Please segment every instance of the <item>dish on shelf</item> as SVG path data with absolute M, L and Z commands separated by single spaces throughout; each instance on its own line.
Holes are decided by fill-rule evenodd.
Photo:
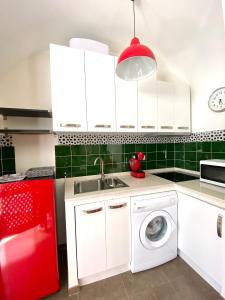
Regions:
M 18 174 L 14 174 L 4 175 L 0 177 L 0 183 L 4 183 L 16 181 L 20 181 L 24 179 L 26 176 L 25 174 L 19 173 Z

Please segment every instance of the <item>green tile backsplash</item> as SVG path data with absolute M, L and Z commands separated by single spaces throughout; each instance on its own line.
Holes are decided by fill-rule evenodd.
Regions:
M 55 146 L 56 172 L 56 177 L 61 178 L 65 176 L 69 177 L 91 175 L 98 174 L 100 170 L 99 161 L 94 167 L 94 162 L 97 157 L 100 156 L 104 159 L 105 173 L 109 173 L 129 171 L 129 160 L 134 153 L 138 151 L 144 152 L 146 156 L 146 160 L 142 162 L 142 169 L 149 169 L 173 167 L 183 168 L 195 171 L 199 171 L 199 161 L 205 159 L 225 159 L 225 141 L 220 142 L 203 142 L 181 143 L 141 144 L 125 144 L 91 145 L 73 145 L 69 146 L 59 145 Z M 6 147 L 10 149 L 14 147 Z
M 15 156 L 14 147 L 10 146 L 8 148 L 8 146 L 6 147 L 0 147 L 0 176 L 7 174 L 12 174 L 16 172 L 15 163 Z
M 219 141 L 217 142 L 201 142 L 183 143 L 175 144 L 175 153 L 174 151 L 175 162 L 174 166 L 176 167 L 183 168 L 195 171 L 199 171 L 199 164 L 200 160 L 215 159 L 225 159 L 225 141 Z

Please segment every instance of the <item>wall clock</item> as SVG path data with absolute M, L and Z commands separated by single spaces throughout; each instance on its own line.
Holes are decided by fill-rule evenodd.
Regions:
M 211 95 L 209 98 L 208 103 L 209 108 L 213 111 L 216 112 L 220 112 L 225 111 L 225 87 L 221 87 L 221 88 L 216 89 Z

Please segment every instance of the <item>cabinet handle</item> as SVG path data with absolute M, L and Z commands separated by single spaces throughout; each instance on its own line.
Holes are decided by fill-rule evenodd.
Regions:
M 178 127 L 177 128 L 177 129 L 181 129 L 186 130 L 190 128 L 187 126 L 180 126 Z
M 95 124 L 95 128 L 111 128 L 111 125 L 97 124 L 96 126 Z
M 99 212 L 103 210 L 103 208 L 101 207 L 99 208 L 98 208 L 90 210 L 83 210 L 83 213 L 87 214 L 91 214 Z
M 222 238 L 222 227 L 223 217 L 220 213 L 217 218 L 217 233 L 218 237 Z
M 77 128 L 81 127 L 81 124 L 77 124 L 68 123 L 64 124 L 60 124 L 60 127 L 68 127 Z
M 159 128 L 164 129 L 173 129 L 173 126 L 162 126 Z
M 141 126 L 141 128 L 146 129 L 154 129 L 155 127 L 156 126 L 148 125 L 145 125 Z
M 120 128 L 128 128 L 129 129 L 130 128 L 131 129 L 136 127 L 133 125 L 120 125 Z
M 109 205 L 109 209 L 116 209 L 121 208 L 127 206 L 127 203 L 121 203 L 123 204 L 113 205 Z

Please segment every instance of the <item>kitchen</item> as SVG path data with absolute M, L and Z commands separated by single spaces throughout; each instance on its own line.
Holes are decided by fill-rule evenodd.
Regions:
M 1 77 L 0 81 L 1 175 L 24 173 L 31 168 L 54 166 L 56 179 L 55 183 L 57 242 L 59 249 L 64 249 L 67 243 L 68 259 L 68 280 L 58 294 L 52 295 L 53 299 L 71 294 L 76 298 L 87 297 L 89 289 L 93 292 L 91 299 L 139 299 L 150 296 L 154 299 L 164 299 L 169 294 L 172 299 L 189 295 L 187 291 L 187 282 L 183 282 L 184 288 L 175 293 L 173 282 L 169 280 L 170 268 L 179 270 L 181 267 L 198 279 L 200 287 L 192 290 L 201 298 L 207 299 L 206 293 L 217 299 L 216 291 L 224 297 L 224 279 L 219 266 L 222 266 L 223 256 L 220 252 L 224 239 L 209 240 L 216 246 L 214 250 L 205 242 L 204 236 L 198 236 L 200 229 L 187 230 L 189 216 L 184 212 L 188 210 L 193 221 L 198 209 L 205 212 L 205 217 L 210 216 L 211 212 L 200 206 L 206 203 L 216 209 L 215 218 L 210 218 L 216 236 L 217 215 L 223 215 L 224 188 L 202 183 L 200 187 L 191 184 L 192 180 L 176 183 L 150 174 L 166 172 L 184 172 L 192 176 L 199 176 L 201 160 L 225 159 L 224 133 L 225 125 L 225 111 L 215 112 L 210 105 L 210 95 L 217 96 L 217 89 L 224 87 L 225 40 L 222 1 L 175 1 L 174 5 L 160 1 L 135 0 L 136 33 L 142 43 L 152 49 L 156 58 L 157 70 L 152 77 L 136 82 L 122 80 L 115 76 L 117 58 L 130 43 L 133 33 L 133 4 L 130 0 L 106 4 L 100 0 L 95 4 L 90 1 L 68 2 L 66 6 L 63 1 L 34 4 L 24 0 L 22 5 L 12 7 L 10 3 L 5 3 L 2 12 L 2 38 L 5 33 L 3 28 L 8 28 L 10 38 L 7 42 L 3 37 L 1 48 Z M 138 196 L 173 191 L 178 194 L 178 254 L 182 257 L 144 272 L 127 273 L 130 269 L 132 242 L 129 238 L 134 215 L 129 213 Z M 91 263 L 99 273 L 78 278 L 80 261 L 77 257 L 91 245 L 76 246 L 76 234 L 82 241 L 82 232 L 89 236 L 85 226 L 79 235 L 75 222 L 75 210 L 82 207 L 80 200 L 85 205 L 104 204 L 99 214 L 102 218 L 101 232 L 95 232 L 96 236 L 106 235 L 107 222 L 103 220 L 109 206 L 126 204 L 121 211 L 125 211 L 131 220 L 121 217 L 117 208 L 111 210 L 118 213 L 118 219 L 111 220 L 119 224 L 120 217 L 128 234 L 122 236 L 125 263 L 114 269 L 114 274 L 106 268 L 106 262 Z M 119 177 L 128 187 L 74 194 L 72 187 L 75 182 L 99 179 L 101 170 L 101 160 L 94 163 L 98 156 L 103 159 L 105 178 Z M 130 177 L 129 161 L 133 155 L 145 172 L 146 178 Z M 108 282 L 118 282 L 117 276 L 122 279 L 121 295 L 104 294 Z M 219 268 L 212 270 L 210 262 L 201 261 L 202 254 L 212 252 L 219 258 L 212 263 Z M 101 239 L 102 244 L 109 243 L 113 254 L 117 248 L 110 242 L 116 242 L 120 235 L 109 228 L 113 238 Z M 79 43 L 89 40 L 83 48 L 69 47 L 69 40 L 74 37 L 82 38 Z M 101 42 L 97 45 L 104 51 L 110 50 L 107 55 L 86 48 L 95 45 L 93 40 Z M 106 260 L 110 253 L 102 251 L 107 245 L 95 252 L 93 240 L 92 253 L 101 254 Z M 151 284 L 157 276 L 165 279 L 159 284 Z M 145 159 L 140 161 L 136 158 L 139 152 L 144 153 Z M 195 202 L 186 200 L 186 196 L 203 200 Z M 196 231 L 196 236 L 191 243 L 185 244 Z M 66 255 L 59 250 L 58 255 L 66 261 Z M 207 228 L 204 218 L 198 224 Z M 191 248 L 199 248 L 199 253 L 193 253 Z M 193 204 L 192 210 L 186 201 Z M 5 11 L 12 17 L 6 18 Z M 176 281 L 181 281 L 177 273 Z M 211 249 L 207 252 L 204 247 Z M 209 287 L 202 278 L 208 282 Z

